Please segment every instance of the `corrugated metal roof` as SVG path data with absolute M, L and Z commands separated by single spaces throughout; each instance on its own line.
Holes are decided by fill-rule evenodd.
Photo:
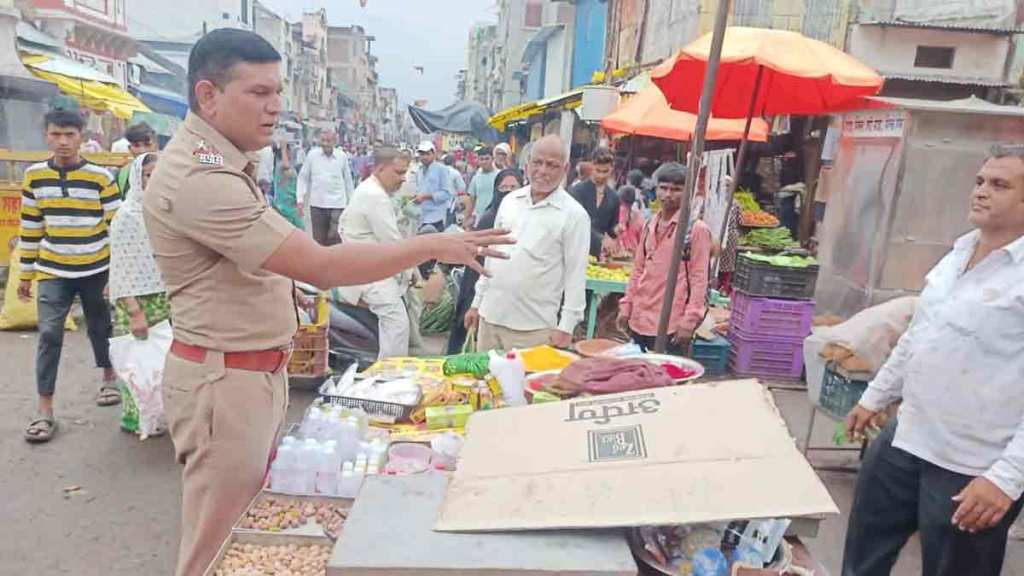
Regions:
M 919 22 L 915 22 L 900 20 L 871 20 L 867 21 L 857 22 L 857 24 L 869 26 L 897 27 L 919 29 L 930 29 L 965 32 L 1001 35 L 1024 34 L 1024 30 L 1013 28 L 1006 28 L 990 27 L 960 23 L 944 23 L 940 21 Z
M 878 71 L 886 79 L 891 79 L 933 83 L 990 87 L 1005 87 L 1011 85 L 1003 80 L 995 80 L 987 78 L 921 74 Z

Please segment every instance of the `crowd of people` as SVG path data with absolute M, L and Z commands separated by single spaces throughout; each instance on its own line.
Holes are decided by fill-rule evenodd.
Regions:
M 322 130 L 310 152 L 273 140 L 272 127 L 280 111 L 278 53 L 257 34 L 225 28 L 201 38 L 190 56 L 191 112 L 164 151 L 157 151 L 156 133 L 144 123 L 129 127 L 121 145 L 134 159 L 115 175 L 83 158 L 82 151 L 91 149 L 78 111 L 54 108 L 43 120 L 52 158 L 25 170 L 21 212 L 19 297 L 38 303 L 39 329 L 35 371 L 39 407 L 23 433 L 28 443 L 48 442 L 59 432 L 53 404 L 66 320 L 76 296 L 80 299 L 98 372 L 96 404 L 122 407 L 121 427 L 138 426 L 130 390 L 117 382 L 108 347 L 112 335 L 145 339 L 154 325 L 171 320 L 175 332 L 165 366 L 163 396 L 170 436 L 183 469 L 182 539 L 177 574 L 201 574 L 239 514 L 258 491 L 287 407 L 286 363 L 297 321 L 294 281 L 337 290 L 338 298 L 370 309 L 379 320 L 380 357 L 408 355 L 412 320 L 407 300 L 410 290 L 443 265 L 464 267 L 447 352 L 463 351 L 469 338 L 479 350 L 571 345 L 586 310 L 586 270 L 591 258 L 630 258 L 634 269 L 619 306 L 618 327 L 644 349 L 653 347 L 676 238 L 686 239 L 669 323 L 670 353 L 685 355 L 706 312 L 711 258 L 724 252 L 700 217 L 702 184 L 692 202 L 685 202 L 687 167 L 668 161 L 648 175 L 631 171 L 618 186 L 613 153 L 601 146 L 576 167 L 577 178 L 567 188 L 568 146 L 557 135 L 532 141 L 521 173 L 507 144 L 477 148 L 466 166 L 425 139 L 412 151 L 386 146 L 346 153 L 333 129 Z M 972 231 L 931 274 L 913 325 L 849 417 L 849 434 L 860 434 L 878 411 L 901 397 L 901 412 L 870 446 L 857 490 L 843 565 L 850 574 L 887 574 L 910 532 L 921 531 L 927 574 L 998 574 L 1009 526 L 1021 509 L 1024 478 L 1019 370 L 1020 259 L 1024 256 L 1024 150 L 995 150 L 979 173 L 971 202 Z M 414 208 L 415 227 L 403 230 L 403 195 Z

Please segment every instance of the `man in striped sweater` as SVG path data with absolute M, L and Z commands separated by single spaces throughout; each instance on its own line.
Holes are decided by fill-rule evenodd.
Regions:
M 36 363 L 37 390 L 39 395 L 39 412 L 24 433 L 28 442 L 46 442 L 52 438 L 58 427 L 53 412 L 53 399 L 64 334 L 64 323 L 76 295 L 80 297 L 86 318 L 87 330 L 97 365 L 104 372 L 96 403 L 102 406 L 116 405 L 121 401 L 109 357 L 108 339 L 111 332 L 110 312 L 103 293 L 107 282 L 110 252 L 108 226 L 120 203 L 118 190 L 109 172 L 82 159 L 78 151 L 82 140 L 83 119 L 74 111 L 53 110 L 45 116 L 47 144 L 53 154 L 52 159 L 29 167 L 25 172 L 22 195 L 20 248 L 21 275 L 18 293 L 22 300 L 30 300 L 33 280 L 38 280 L 37 297 L 39 328 Z

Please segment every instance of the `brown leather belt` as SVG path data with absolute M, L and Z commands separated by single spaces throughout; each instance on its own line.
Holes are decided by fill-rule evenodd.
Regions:
M 291 348 L 255 351 L 227 352 L 223 354 L 225 368 L 258 372 L 277 373 L 287 365 L 291 355 Z M 182 359 L 196 363 L 204 363 L 207 355 L 208 349 L 174 340 L 171 345 L 170 352 Z

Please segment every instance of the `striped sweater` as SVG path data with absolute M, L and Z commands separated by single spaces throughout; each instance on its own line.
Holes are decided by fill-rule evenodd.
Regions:
M 55 278 L 81 278 L 103 272 L 109 268 L 110 252 L 108 233 L 108 226 L 120 204 L 120 198 L 116 184 L 107 170 L 84 161 L 76 166 L 60 168 L 51 161 L 32 165 L 25 172 L 22 193 L 20 243 L 21 280 Z

